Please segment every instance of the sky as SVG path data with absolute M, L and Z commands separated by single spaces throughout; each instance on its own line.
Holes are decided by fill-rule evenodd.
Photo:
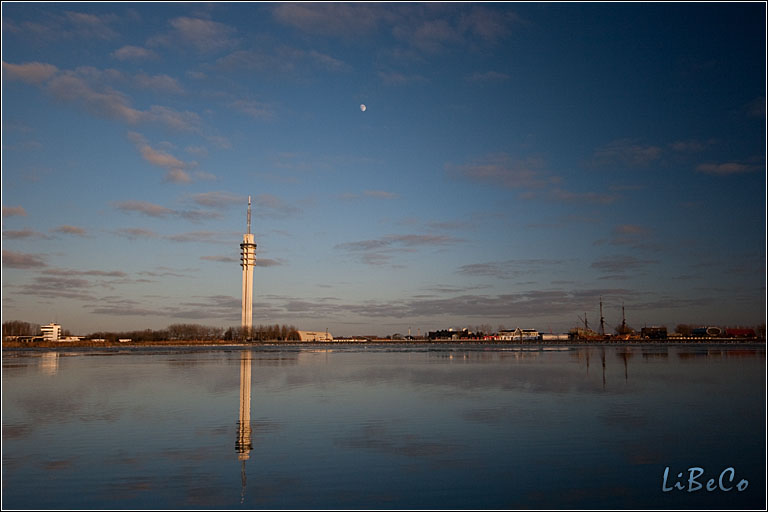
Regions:
M 165 327 L 179 322 L 225 327 L 240 325 L 241 275 L 239 252 L 251 195 L 258 264 L 254 272 L 254 324 L 289 324 L 303 330 L 329 330 L 334 336 L 416 334 L 438 329 L 484 326 L 567 332 L 586 315 L 591 328 L 598 327 L 600 300 L 608 331 L 620 324 L 623 304 L 630 327 L 686 324 L 727 326 L 763 324 L 766 310 L 766 7 L 764 3 L 68 3 L 2 2 L 2 321 L 57 322 L 74 334 Z

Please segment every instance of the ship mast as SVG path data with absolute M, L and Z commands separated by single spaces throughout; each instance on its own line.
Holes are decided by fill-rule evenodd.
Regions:
M 601 335 L 605 335 L 605 320 L 603 316 L 602 299 L 602 297 L 600 297 L 600 333 Z
M 627 329 L 626 330 L 625 312 L 624 303 L 622 303 L 622 316 L 621 333 L 623 334 L 625 333 Z

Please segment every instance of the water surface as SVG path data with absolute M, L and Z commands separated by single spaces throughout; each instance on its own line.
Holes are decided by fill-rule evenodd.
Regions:
M 617 346 L 381 345 L 335 346 L 264 346 L 249 348 L 176 348 L 3 352 L 2 395 L 2 506 L 13 509 L 372 509 L 661 508 L 666 509 L 765 508 L 765 346 L 656 345 Z M 688 491 L 688 468 L 703 468 L 702 484 L 733 467 L 733 491 Z M 681 479 L 686 490 L 662 491 L 664 470 L 669 467 L 668 488 Z M 741 493 L 734 486 L 744 478 L 749 484 Z

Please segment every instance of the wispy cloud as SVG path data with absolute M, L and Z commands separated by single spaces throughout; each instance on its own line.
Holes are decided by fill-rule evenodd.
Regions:
M 275 114 L 275 110 L 273 106 L 267 103 L 251 100 L 240 99 L 231 102 L 227 105 L 232 109 L 259 120 L 269 120 L 274 118 Z
M 150 239 L 159 237 L 159 235 L 153 231 L 145 229 L 139 228 L 122 228 L 115 231 L 116 235 L 123 237 L 133 240 L 143 238 L 148 238 Z
M 436 8 L 420 4 L 409 9 L 397 9 L 401 15 L 392 28 L 393 35 L 416 51 L 427 54 L 439 53 L 455 47 L 485 47 L 496 44 L 511 34 L 515 26 L 523 21 L 517 14 L 509 10 L 502 11 L 474 4 L 468 8 Z
M 329 3 L 279 3 L 273 10 L 273 16 L 280 22 L 308 34 L 357 39 L 375 34 L 381 30 L 386 30 L 412 51 L 429 54 L 433 54 L 455 46 L 492 45 L 511 34 L 514 25 L 522 22 L 521 18 L 511 11 L 472 5 L 466 8 L 440 6 L 425 4 L 403 4 Z
M 351 68 L 344 61 L 325 53 L 315 50 L 305 50 L 285 45 L 272 47 L 234 51 L 216 60 L 216 67 L 220 70 L 226 72 L 236 72 L 244 70 L 285 74 L 300 74 L 307 70 L 318 70 L 326 72 L 345 72 Z
M 696 169 L 699 173 L 724 176 L 729 175 L 740 174 L 758 171 L 764 169 L 764 165 L 757 165 L 739 162 L 726 162 L 724 163 L 706 163 L 698 165 Z
M 631 224 L 618 225 L 613 228 L 609 237 L 605 239 L 598 240 L 593 244 L 597 246 L 604 245 L 623 246 L 635 249 L 658 250 L 660 247 L 658 243 L 654 241 L 652 229 L 643 226 Z
M 91 270 L 80 270 L 60 268 L 50 268 L 42 271 L 43 274 L 65 276 L 86 276 L 109 277 L 126 277 L 129 275 L 122 271 L 113 271 Z
M 280 219 L 292 217 L 301 213 L 301 209 L 271 194 L 261 194 L 254 197 L 254 215 L 261 218 L 276 218 Z
M 62 225 L 55 228 L 51 229 L 52 232 L 71 235 L 80 236 L 86 236 L 87 233 L 85 229 L 79 227 L 68 225 Z
M 184 92 L 183 88 L 176 79 L 166 74 L 150 75 L 142 72 L 135 75 L 133 78 L 134 83 L 140 88 L 149 89 L 159 92 L 177 93 L 182 93 Z
M 26 216 L 27 214 L 25 209 L 21 206 L 17 206 L 11 207 L 3 206 L 2 209 L 2 217 L 22 216 Z
M 637 140 L 628 138 L 616 140 L 595 150 L 591 162 L 593 166 L 600 167 L 613 167 L 644 166 L 659 159 L 662 155 L 662 148 L 658 146 L 643 144 Z
M 608 256 L 595 261 L 591 265 L 592 268 L 604 273 L 612 273 L 623 274 L 629 271 L 636 270 L 651 264 L 659 263 L 657 260 L 646 260 L 637 258 L 633 256 L 623 255 L 616 255 L 614 256 Z
M 476 72 L 472 74 L 467 77 L 467 81 L 477 83 L 494 83 L 505 82 L 511 79 L 510 75 L 506 73 L 490 70 L 492 71 L 480 72 Z
M 552 196 L 560 201 L 583 203 L 600 204 L 606 205 L 614 203 L 618 199 L 618 195 L 612 194 L 605 194 L 594 192 L 575 192 L 566 190 L 559 188 L 552 189 Z
M 221 213 L 203 210 L 175 210 L 159 205 L 143 201 L 130 200 L 126 201 L 113 202 L 113 206 L 117 209 L 126 212 L 136 212 L 151 217 L 159 218 L 172 217 L 178 217 L 192 221 L 199 221 L 209 219 L 216 219 L 221 217 Z M 132 233 L 136 235 L 139 233 Z
M 130 124 L 135 124 L 141 121 L 145 114 L 131 106 L 131 102 L 125 94 L 110 88 L 95 89 L 82 77 L 71 71 L 64 71 L 51 78 L 46 85 L 46 90 L 56 99 L 63 102 L 69 102 L 78 104 L 94 115 L 116 120 Z
M 187 170 L 196 166 L 196 162 L 186 162 L 181 160 L 166 152 L 153 148 L 141 134 L 134 132 L 129 132 L 128 137 L 136 146 L 143 159 L 153 165 L 167 170 L 165 180 L 169 182 L 178 183 L 187 183 L 192 181 L 192 177 Z
M 155 52 L 146 48 L 132 45 L 126 45 L 116 50 L 111 54 L 114 58 L 122 61 L 131 60 L 156 60 L 159 56 Z
M 529 157 L 522 159 L 516 159 L 506 153 L 489 154 L 482 158 L 466 164 L 458 165 L 448 164 L 446 168 L 449 174 L 473 181 L 515 189 L 534 189 L 551 186 L 561 180 L 547 171 L 544 160 L 538 157 Z
M 43 239 L 49 239 L 49 236 L 31 229 L 26 228 L 21 230 L 4 230 L 2 234 L 3 238 L 11 240 L 24 239 L 36 238 Z
M 20 293 L 28 295 L 50 298 L 63 298 L 81 300 L 95 300 L 92 289 L 94 285 L 90 280 L 70 277 L 50 276 L 37 276 L 30 283 L 24 284 L 18 287 Z
M 47 43 L 68 39 L 84 39 L 98 41 L 112 40 L 119 36 L 118 32 L 110 26 L 120 21 L 119 17 L 113 14 L 95 14 L 70 11 L 56 12 L 48 11 L 45 16 L 33 21 L 25 21 L 17 24 L 10 20 L 3 19 L 3 30 L 18 34 L 24 34 L 33 41 Z
M 349 318 L 351 314 L 369 318 L 393 318 L 397 319 L 425 317 L 432 318 L 436 321 L 455 322 L 456 318 L 524 319 L 532 323 L 541 318 L 571 317 L 575 311 L 591 310 L 601 296 L 607 300 L 641 297 L 639 292 L 620 288 L 603 288 L 599 289 L 581 289 L 577 291 L 555 290 L 530 290 L 507 294 L 487 295 L 466 293 L 455 296 L 441 297 L 427 296 L 411 297 L 398 300 L 367 301 L 359 303 L 348 303 L 334 298 L 311 299 L 274 296 L 270 297 L 269 306 L 276 316 L 298 316 L 302 318 Z
M 390 10 L 381 6 L 362 3 L 277 3 L 272 10 L 273 16 L 280 22 L 310 34 L 327 35 L 342 37 L 358 37 L 362 35 L 373 33 L 383 22 L 395 20 L 395 16 Z
M 122 201 L 113 204 L 119 210 L 137 212 L 152 217 L 165 217 L 174 214 L 174 210 L 158 205 L 142 201 Z
M 226 209 L 236 205 L 243 206 L 246 200 L 245 196 L 219 191 L 210 191 L 212 192 L 199 193 L 191 196 L 191 200 L 198 205 L 211 208 L 222 209 Z
M 407 234 L 405 235 L 388 235 L 378 239 L 366 240 L 337 244 L 335 248 L 357 255 L 362 263 L 375 266 L 389 264 L 396 253 L 405 251 L 410 252 L 419 247 L 441 247 L 455 244 L 463 241 L 457 238 L 443 235 Z
M 687 140 L 680 140 L 672 142 L 667 146 L 672 150 L 681 153 L 698 153 L 704 151 L 716 143 L 716 141 L 712 139 L 704 141 L 695 139 L 689 139 Z
M 394 193 L 382 190 L 366 190 L 362 193 L 368 197 L 390 200 L 398 198 L 398 195 Z
M 18 80 L 43 87 L 55 99 L 62 102 L 73 103 L 80 106 L 93 115 L 118 121 L 131 125 L 142 122 L 157 123 L 178 131 L 201 133 L 201 119 L 195 112 L 179 111 L 160 105 L 152 105 L 147 111 L 134 108 L 128 95 L 114 88 L 109 82 L 126 80 L 125 74 L 113 69 L 101 70 L 91 67 L 81 67 L 74 70 L 59 70 L 53 65 L 37 62 L 14 64 L 3 62 L 4 78 Z M 182 92 L 182 88 L 175 79 L 167 75 L 150 75 L 140 73 L 132 77 L 131 82 L 135 86 L 176 93 Z
M 233 236 L 229 233 L 224 233 L 217 231 L 194 231 L 165 236 L 166 239 L 174 242 L 197 243 L 203 243 L 224 244 L 231 243 Z
M 384 84 L 397 86 L 408 85 L 418 83 L 425 83 L 429 80 L 422 75 L 418 74 L 407 74 L 395 71 L 381 71 L 377 74 Z
M 554 268 L 562 265 L 565 260 L 539 259 L 514 259 L 505 261 L 470 264 L 460 266 L 456 273 L 474 276 L 489 277 L 496 279 L 514 279 L 526 276 L 546 270 L 550 271 Z
M 400 196 L 394 193 L 382 190 L 365 190 L 361 193 L 347 193 L 343 194 L 339 197 L 344 200 L 352 200 L 366 198 L 370 198 L 388 200 L 392 200 L 396 199 Z
M 182 16 L 169 20 L 170 28 L 167 32 L 153 37 L 146 43 L 150 46 L 162 46 L 178 48 L 191 48 L 202 54 L 216 53 L 230 49 L 238 45 L 237 29 L 226 24 L 207 19 L 195 17 Z
M 64 27 L 59 26 L 58 29 L 67 32 L 67 35 L 76 35 L 83 38 L 92 39 L 110 40 L 118 37 L 118 32 L 113 29 L 110 25 L 119 21 L 119 18 L 113 14 L 104 14 L 100 15 L 70 11 L 66 11 L 59 20 Z
M 2 263 L 4 267 L 20 269 L 38 268 L 47 266 L 44 260 L 41 256 L 36 254 L 23 253 L 2 249 Z
M 22 64 L 14 64 L 3 61 L 3 78 L 9 80 L 16 80 L 31 84 L 38 85 L 43 83 L 59 72 L 57 67 L 49 64 L 38 62 L 30 62 Z

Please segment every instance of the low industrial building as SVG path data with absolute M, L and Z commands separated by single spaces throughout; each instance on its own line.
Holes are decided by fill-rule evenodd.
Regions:
M 301 341 L 333 341 L 333 337 L 330 333 L 326 331 L 322 332 L 310 331 L 298 331 L 299 336 Z
M 498 334 L 498 339 L 505 341 L 538 341 L 540 338 L 540 333 L 535 329 L 523 329 L 517 328 L 513 330 L 501 330 Z

